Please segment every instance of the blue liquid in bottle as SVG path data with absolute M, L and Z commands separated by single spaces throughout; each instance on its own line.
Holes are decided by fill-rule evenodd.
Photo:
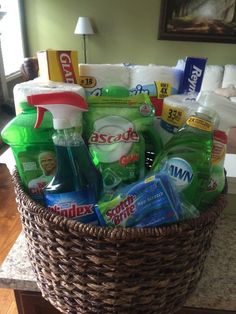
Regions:
M 94 211 L 94 205 L 100 197 L 103 189 L 102 181 L 102 177 L 100 173 L 93 163 L 88 150 L 80 134 L 73 127 L 72 129 L 59 130 L 53 138 L 57 156 L 57 168 L 56 175 L 44 190 L 46 206 L 59 214 L 69 218 L 74 218 L 84 223 L 97 223 L 97 217 Z

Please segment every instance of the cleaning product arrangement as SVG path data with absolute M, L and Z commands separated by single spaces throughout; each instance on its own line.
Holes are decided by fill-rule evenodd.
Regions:
M 224 98 L 212 93 L 204 93 L 196 96 L 200 89 L 206 59 L 191 58 L 186 60 L 186 67 L 182 76 L 178 74 L 179 95 L 169 96 L 171 92 L 159 97 L 164 103 L 159 121 L 156 128 L 155 105 L 147 92 L 135 94 L 125 86 L 104 86 L 98 96 L 88 95 L 82 86 L 67 83 L 61 84 L 51 82 L 51 89 L 37 81 L 18 84 L 15 89 L 24 95 L 22 101 L 16 91 L 15 101 L 22 112 L 5 127 L 2 132 L 3 140 L 11 146 L 23 186 L 30 196 L 57 214 L 86 223 L 110 227 L 153 227 L 171 223 L 198 216 L 222 191 L 225 184 L 224 159 L 228 128 L 233 125 L 232 119 L 235 110 Z M 227 114 L 218 116 L 217 112 L 223 111 Z M 163 84 L 155 82 L 157 89 Z M 161 82 L 170 86 L 174 82 Z M 147 168 L 147 159 L 151 156 Z M 176 68 L 173 75 L 176 79 Z

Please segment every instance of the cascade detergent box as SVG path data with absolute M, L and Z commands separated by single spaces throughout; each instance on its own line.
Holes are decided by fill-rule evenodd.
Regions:
M 40 75 L 43 79 L 48 80 L 59 82 L 63 82 L 75 84 L 79 84 L 78 60 L 78 56 L 77 51 L 73 51 L 65 50 L 67 51 L 51 50 L 46 50 L 44 51 L 38 51 L 37 55 L 39 66 L 39 71 Z

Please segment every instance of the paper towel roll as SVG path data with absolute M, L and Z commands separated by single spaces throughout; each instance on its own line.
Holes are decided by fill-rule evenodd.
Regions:
M 214 91 L 222 86 L 223 75 L 224 73 L 224 68 L 223 66 L 215 65 L 207 65 L 205 69 L 201 89 L 201 91 Z
M 15 85 L 13 89 L 13 93 L 16 113 L 16 115 L 20 114 L 22 111 L 22 109 L 19 103 L 26 102 L 27 96 L 38 94 L 54 92 L 68 91 L 75 92 L 79 94 L 83 97 L 85 98 L 85 92 L 84 88 L 79 85 L 61 82 L 46 81 L 42 81 L 39 77 L 35 79 L 30 81 L 23 82 Z
M 194 112 L 196 108 L 198 108 L 199 104 L 197 101 L 188 99 L 188 97 L 185 93 L 180 95 L 174 95 L 164 98 L 163 107 L 160 123 L 158 127 L 158 130 L 163 143 L 166 144 L 177 131 L 186 121 L 190 114 Z
M 169 83 L 171 86 L 171 94 L 176 94 L 178 91 L 183 71 L 174 67 L 163 66 L 153 65 L 136 65 L 131 67 L 130 68 L 130 92 L 133 94 L 146 93 L 152 96 L 156 96 L 158 97 L 157 93 L 156 82 Z
M 102 89 L 105 86 L 110 85 L 117 86 L 121 86 L 129 88 L 130 83 L 129 72 L 129 67 L 122 64 L 79 64 L 79 69 L 80 83 L 85 89 L 87 95 L 94 95 L 98 96 L 101 95 Z
M 230 64 L 226 64 L 224 68 L 224 73 L 223 78 L 222 87 L 225 88 L 229 87 L 231 85 L 236 86 L 236 65 Z

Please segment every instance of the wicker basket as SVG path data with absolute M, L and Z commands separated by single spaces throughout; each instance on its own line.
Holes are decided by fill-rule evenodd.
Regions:
M 36 276 L 38 286 L 42 293 L 43 297 L 63 313 L 149 313 L 170 314 L 179 310 L 183 305 L 189 293 L 193 291 L 199 279 L 203 269 L 205 259 L 210 246 L 212 235 L 216 225 L 216 221 L 225 205 L 225 199 L 223 195 L 203 214 L 199 218 L 178 224 L 156 228 L 116 228 L 112 229 L 83 224 L 57 215 L 34 202 L 23 190 L 17 172 L 15 172 L 13 178 L 17 202 L 26 238 L 30 260 Z

